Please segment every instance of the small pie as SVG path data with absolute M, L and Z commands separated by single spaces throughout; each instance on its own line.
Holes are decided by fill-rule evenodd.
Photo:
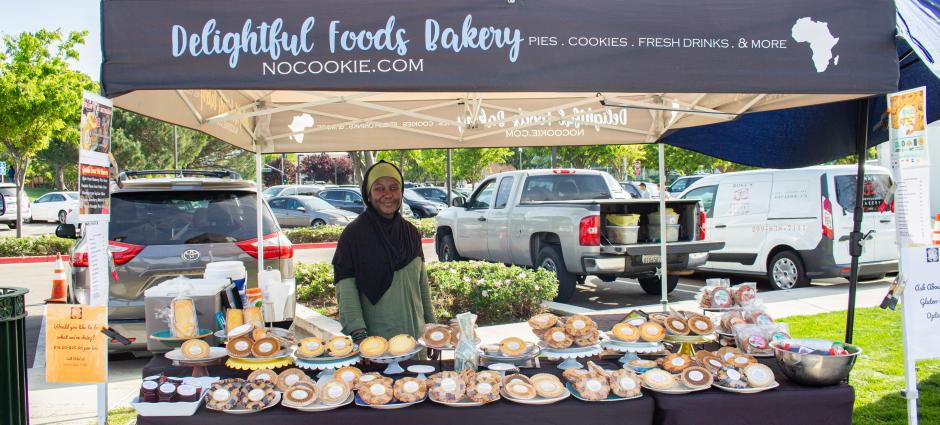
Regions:
M 209 344 L 200 339 L 191 339 L 184 342 L 180 348 L 181 353 L 188 359 L 203 359 L 209 356 L 210 350 Z
M 620 341 L 627 342 L 636 342 L 640 337 L 639 329 L 635 326 L 629 323 L 618 323 L 612 328 L 612 333 L 614 338 Z
M 310 382 L 304 381 L 305 382 L 300 382 L 288 388 L 284 391 L 284 397 L 286 401 L 297 406 L 306 406 L 311 404 L 316 401 L 318 392 L 316 385 Z
M 274 383 L 278 380 L 279 375 L 270 369 L 261 369 L 251 372 L 247 378 L 248 381 L 262 381 Z
M 250 334 L 255 327 L 250 323 L 246 323 L 232 329 L 228 332 L 226 336 L 229 340 L 240 337 L 245 336 Z
M 449 326 L 439 325 L 430 325 L 425 331 L 423 335 L 424 342 L 428 347 L 435 348 L 441 348 L 451 345 L 451 332 Z
M 590 373 L 587 369 L 566 369 L 562 374 L 563 377 L 570 382 L 574 382 L 580 378 L 589 375 Z
M 311 358 L 321 356 L 325 350 L 325 347 L 321 339 L 314 337 L 309 337 L 301 340 L 298 345 L 297 352 L 301 357 Z
M 665 332 L 663 326 L 655 322 L 651 321 L 647 322 L 640 326 L 639 330 L 641 339 L 648 342 L 658 342 L 662 341 L 665 336 Z
M 351 392 L 350 386 L 340 379 L 330 378 L 323 383 L 319 392 L 319 398 L 322 403 L 326 405 L 336 405 L 341 403 L 347 399 Z
M 379 357 L 385 354 L 388 349 L 388 342 L 384 337 L 378 336 L 371 336 L 361 340 L 359 348 L 363 356 L 368 357 Z
M 342 335 L 344 336 L 335 336 L 329 339 L 327 345 L 327 349 L 332 356 L 338 357 L 350 354 L 354 349 L 353 343 L 350 337 Z
M 562 349 L 570 347 L 572 345 L 573 341 L 572 337 L 567 334 L 563 328 L 559 327 L 548 329 L 543 338 L 548 346 L 552 348 Z
M 415 340 L 411 335 L 403 334 L 392 337 L 388 342 L 388 351 L 391 356 L 400 356 L 412 352 L 417 344 Z
M 504 387 L 507 394 L 513 398 L 517 399 L 528 400 L 535 398 L 538 395 L 535 386 L 528 380 L 524 381 L 519 379 L 512 380 Z
M 527 348 L 526 342 L 517 337 L 509 337 L 502 340 L 500 344 L 500 353 L 505 356 L 510 357 L 515 357 L 523 355 L 526 352 Z
M 430 376 L 427 382 L 430 397 L 437 401 L 456 402 L 461 400 L 464 396 L 466 388 L 464 383 L 457 372 L 449 371 L 443 371 Z
M 476 373 L 476 382 L 491 382 L 500 383 L 502 379 L 502 375 L 499 372 L 490 370 L 481 371 Z
M 705 316 L 699 315 L 693 315 L 688 321 L 688 325 L 692 333 L 699 335 L 707 335 L 713 333 L 715 329 L 713 322 L 709 318 Z
M 488 403 L 499 399 L 500 395 L 499 396 L 500 387 L 498 383 L 484 382 L 475 382 L 474 384 L 466 387 L 466 395 L 471 401 L 482 403 Z
M 589 374 L 580 378 L 574 382 L 575 388 L 582 397 L 591 401 L 597 401 L 606 399 L 610 393 L 610 386 L 607 378 L 601 377 L 597 377 L 592 374 Z
M 368 372 L 370 373 L 365 373 L 360 376 L 353 382 L 352 387 L 354 390 L 358 391 L 362 385 L 367 385 L 375 380 L 383 377 L 380 373 L 376 372 Z M 334 372 L 334 376 L 337 376 Z
M 511 374 L 504 377 L 501 382 L 503 387 L 507 387 L 511 384 L 515 382 L 522 382 L 528 384 L 532 384 L 529 378 L 523 374 L 515 373 L 516 374 Z
M 283 371 L 277 375 L 276 387 L 281 391 L 287 391 L 287 389 L 303 381 L 310 381 L 310 379 L 306 373 L 300 369 L 296 368 L 290 368 Z
M 277 339 L 270 337 L 267 337 L 256 340 L 253 344 L 251 350 L 252 355 L 259 358 L 265 358 L 270 357 L 280 351 L 281 347 L 280 343 Z
M 665 312 L 654 312 L 649 314 L 649 321 L 655 322 L 656 323 L 663 324 L 666 318 L 670 316 L 670 314 Z
M 574 339 L 574 344 L 580 347 L 590 346 L 598 343 L 600 335 L 599 331 L 595 328 L 589 333 L 585 335 L 578 337 Z
M 744 369 L 744 375 L 746 376 L 748 385 L 754 388 L 763 388 L 772 385 L 775 381 L 774 373 L 768 366 L 758 363 L 748 365 Z
M 213 383 L 208 390 L 208 399 L 206 404 L 208 408 L 215 410 L 226 410 L 234 408 L 238 404 L 241 384 L 235 380 L 224 380 Z
M 740 389 L 748 387 L 748 383 L 743 379 L 745 379 L 741 372 L 733 368 L 727 368 L 718 372 L 717 379 L 721 384 L 722 386 Z
M 648 369 L 657 367 L 657 363 L 653 360 L 641 359 L 635 359 L 629 361 L 628 365 L 635 369 Z
M 663 324 L 669 333 L 673 335 L 688 335 L 690 331 L 689 327 L 684 319 L 675 315 L 671 315 L 665 319 Z
M 581 315 L 574 315 L 569 317 L 564 326 L 566 332 L 573 337 L 584 336 L 591 333 L 591 331 L 597 329 L 596 323 L 592 319 L 587 316 Z
M 226 348 L 229 355 L 236 358 L 245 357 L 251 355 L 253 342 L 248 336 L 241 336 L 243 337 L 232 338 L 227 341 Z
M 351 366 L 347 366 L 336 370 L 334 373 L 334 377 L 337 377 L 352 387 L 354 387 L 362 375 L 362 371 L 358 368 Z
M 715 355 L 711 355 L 703 356 L 699 364 L 714 374 L 725 367 L 725 364 Z
M 538 396 L 546 398 L 552 398 L 559 397 L 564 394 L 565 389 L 564 386 L 559 379 L 555 375 L 544 373 L 539 373 L 531 377 L 530 380 Z
M 641 393 L 641 389 L 640 380 L 638 376 L 632 372 L 625 369 L 619 369 L 612 372 L 608 379 L 611 388 L 611 392 L 620 397 L 635 397 Z
M 662 368 L 671 373 L 678 373 L 687 368 L 692 366 L 691 358 L 687 354 L 674 353 L 666 356 L 663 360 Z
M 425 382 L 416 378 L 408 377 L 407 377 L 396 380 L 393 387 L 394 398 L 401 402 L 410 403 L 419 401 L 425 398 L 427 394 L 427 387 Z
M 702 367 L 696 366 L 692 366 L 682 371 L 679 380 L 687 387 L 694 389 L 706 388 L 712 385 L 713 379 L 712 375 L 709 371 Z
M 725 363 L 736 368 L 742 369 L 752 364 L 757 364 L 757 360 L 753 356 L 747 355 L 738 355 L 733 357 Z
M 643 382 L 648 388 L 659 390 L 669 389 L 675 385 L 676 381 L 672 374 L 662 369 L 651 369 L 643 374 L 642 377 Z
M 258 411 L 267 407 L 273 403 L 276 398 L 275 386 L 272 382 L 264 381 L 248 381 L 241 389 L 239 405 L 243 406 L 248 409 L 254 411 Z
M 360 398 L 369 405 L 382 405 L 387 404 L 392 401 L 394 397 L 393 380 L 389 378 L 384 377 L 375 380 L 367 384 L 360 386 L 358 393 Z
M 558 317 L 553 314 L 549 313 L 545 313 L 541 314 L 538 314 L 532 317 L 527 322 L 534 331 L 542 331 L 555 326 L 558 321 Z
M 598 365 L 592 361 L 588 361 L 587 364 L 589 373 L 597 377 L 602 378 L 606 378 L 609 376 L 609 372 Z

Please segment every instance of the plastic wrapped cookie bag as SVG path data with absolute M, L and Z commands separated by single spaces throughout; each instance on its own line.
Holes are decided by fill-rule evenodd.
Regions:
M 757 286 L 756 282 L 745 282 L 731 288 L 732 295 L 735 305 L 742 306 L 747 306 L 753 303 L 757 300 Z
M 475 322 L 478 317 L 474 314 L 467 312 L 456 315 L 460 332 L 459 337 L 454 356 L 455 356 L 454 370 L 458 372 L 465 370 L 470 370 L 477 371 L 479 364 L 479 355 L 477 349 L 479 342 L 475 335 Z

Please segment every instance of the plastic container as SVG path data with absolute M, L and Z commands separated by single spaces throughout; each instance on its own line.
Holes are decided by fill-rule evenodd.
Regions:
M 246 290 L 247 303 L 246 306 L 251 307 L 263 307 L 263 293 L 261 288 L 250 288 Z
M 677 225 L 666 225 L 666 242 L 675 242 L 678 240 L 679 230 L 680 225 L 676 224 Z M 660 241 L 660 224 L 656 224 L 651 224 L 648 226 L 649 234 L 650 238 L 655 241 Z
M 606 217 L 609 226 L 616 226 L 620 227 L 629 226 L 635 226 L 639 223 L 640 215 L 638 214 L 607 214 Z
M 674 211 L 670 209 L 666 209 L 666 225 L 677 225 L 679 221 L 679 214 Z M 656 224 L 656 225 L 660 224 L 660 215 L 658 211 L 648 214 L 649 224 L 651 225 Z
M 638 239 L 639 226 L 634 225 L 632 226 L 611 226 L 606 226 L 607 239 L 613 244 L 635 244 Z
M 246 287 L 247 281 L 247 270 L 241 261 L 221 261 L 219 262 L 212 262 L 207 264 L 204 274 L 204 278 L 208 279 L 213 278 L 219 278 L 230 279 L 241 297 L 243 307 L 247 305 Z

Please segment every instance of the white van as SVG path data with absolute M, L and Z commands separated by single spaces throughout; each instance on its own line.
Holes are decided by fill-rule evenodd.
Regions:
M 840 166 L 821 166 L 783 170 L 759 170 L 707 176 L 691 185 L 679 197 L 701 199 L 706 211 L 706 240 L 726 243 L 722 249 L 710 252 L 708 260 L 699 270 L 766 276 L 775 289 L 787 289 L 807 285 L 813 278 L 848 277 L 851 258 L 848 250 L 849 236 L 853 226 L 857 168 L 853 165 Z M 884 167 L 866 166 L 864 189 L 862 233 L 868 235 L 860 261 L 859 275 L 864 279 L 878 278 L 898 270 L 898 250 L 896 241 L 893 205 L 885 205 L 885 196 L 892 184 L 890 172 Z

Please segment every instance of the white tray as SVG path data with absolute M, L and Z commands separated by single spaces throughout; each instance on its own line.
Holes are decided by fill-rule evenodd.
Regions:
M 351 392 L 348 398 L 337 404 L 330 405 L 322 403 L 319 399 L 311 404 L 304 406 L 297 406 L 285 401 L 281 403 L 283 406 L 303 412 L 319 412 L 332 410 L 349 404 L 354 401 L 354 393 Z
M 510 401 L 521 404 L 534 405 L 546 405 L 555 403 L 568 398 L 573 394 L 569 391 L 566 387 L 564 393 L 560 396 L 552 398 L 548 398 L 537 396 L 530 400 L 513 398 L 505 389 L 501 389 L 501 396 Z
M 202 388 L 202 394 L 199 400 L 192 402 L 167 402 L 145 403 L 140 402 L 138 397 L 134 397 L 130 403 L 140 416 L 166 417 L 181 416 L 193 416 L 198 409 L 208 391 Z
M 365 407 L 382 410 L 392 410 L 399 409 L 411 406 L 420 403 L 424 401 L 428 398 L 426 394 L 423 399 L 413 402 L 401 402 L 393 400 L 393 401 L 387 404 L 381 405 L 372 405 L 365 402 L 356 394 L 355 400 L 355 404 L 361 407 Z
M 749 387 L 740 389 L 736 388 L 726 387 L 720 385 L 716 383 L 712 383 L 714 387 L 724 391 L 735 393 L 744 394 L 752 394 L 761 392 L 777 388 L 781 385 L 777 382 L 775 382 L 770 385 L 766 387 L 756 388 Z
M 207 409 L 221 412 L 231 414 L 248 414 L 257 413 L 268 409 L 277 405 L 281 402 L 282 397 L 281 392 L 275 391 L 275 399 L 268 405 L 263 408 L 258 410 L 242 409 L 236 409 L 220 410 L 212 409 L 207 406 Z

